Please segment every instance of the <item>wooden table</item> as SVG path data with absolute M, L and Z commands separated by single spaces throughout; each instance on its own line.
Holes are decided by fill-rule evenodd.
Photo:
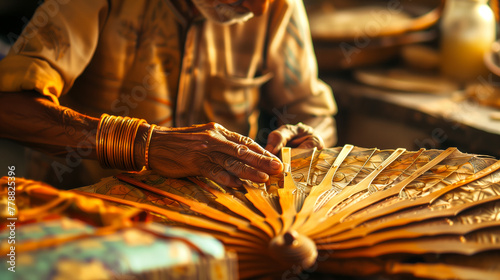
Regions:
M 485 154 L 500 158 L 500 121 L 490 120 L 490 114 L 498 110 L 482 106 L 470 101 L 454 101 L 453 94 L 435 94 L 412 92 L 405 92 L 386 90 L 365 85 L 356 81 L 348 74 L 329 74 L 320 76 L 324 81 L 331 85 L 339 108 L 339 113 L 337 117 L 339 136 L 339 146 L 347 143 L 367 147 L 390 148 L 402 147 L 413 150 L 421 148 L 437 148 L 441 149 L 452 146 L 457 147 L 463 152 Z

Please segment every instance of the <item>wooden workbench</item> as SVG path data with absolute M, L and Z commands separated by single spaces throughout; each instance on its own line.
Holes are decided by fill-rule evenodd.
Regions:
M 369 147 L 388 148 L 403 147 L 409 149 L 428 148 L 445 148 L 451 146 L 457 147 L 464 152 L 485 154 L 500 158 L 500 121 L 490 119 L 490 114 L 499 110 L 479 105 L 467 100 L 456 101 L 456 93 L 431 94 L 427 93 L 395 91 L 377 88 L 359 83 L 349 74 L 342 74 L 334 73 L 322 75 L 322 79 L 331 85 L 339 108 L 337 119 L 339 135 L 339 145 L 347 143 Z

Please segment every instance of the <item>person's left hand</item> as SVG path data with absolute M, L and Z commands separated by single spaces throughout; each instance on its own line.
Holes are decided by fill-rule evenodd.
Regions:
M 323 140 L 319 134 L 311 127 L 302 123 L 298 123 L 297 125 L 292 125 L 290 124 L 284 125 L 273 131 L 269 134 L 266 147 L 265 149 L 269 151 L 274 154 L 278 154 L 281 149 L 286 146 L 294 148 L 315 148 L 321 149 L 325 147 Z

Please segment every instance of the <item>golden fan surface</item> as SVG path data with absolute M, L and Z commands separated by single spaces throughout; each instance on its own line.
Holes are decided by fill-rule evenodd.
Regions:
M 348 145 L 324 150 L 282 149 L 282 155 L 285 171 L 283 175 L 272 177 L 268 185 L 245 182 L 243 189 L 235 190 L 218 185 L 205 178 L 167 179 L 150 172 L 127 173 L 106 179 L 97 184 L 81 188 L 77 192 L 103 198 L 119 204 L 137 207 L 153 213 L 158 220 L 168 224 L 210 233 L 224 243 L 227 249 L 238 253 L 240 278 L 269 277 L 279 279 L 305 279 L 308 273 L 324 273 L 330 275 L 346 275 L 358 277 L 407 277 L 435 279 L 500 279 L 500 170 L 500 162 L 490 157 L 462 153 L 456 149 L 407 151 L 403 149 L 389 150 L 370 149 Z

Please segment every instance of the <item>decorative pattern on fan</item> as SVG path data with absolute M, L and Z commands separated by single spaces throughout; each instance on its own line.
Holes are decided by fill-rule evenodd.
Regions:
M 228 250 L 238 252 L 240 278 L 248 278 L 269 276 L 281 279 L 303 279 L 303 273 L 315 271 L 335 275 L 368 276 L 379 275 L 410 275 L 421 278 L 444 279 L 500 279 L 500 170 L 500 162 L 490 157 L 462 153 L 456 149 L 407 151 L 403 149 L 390 150 L 368 149 L 348 145 L 341 147 L 320 150 L 282 149 L 282 156 L 285 169 L 283 176 L 272 177 L 267 185 L 245 182 L 244 189 L 239 190 L 224 188 L 205 178 L 167 179 L 148 172 L 122 174 L 93 185 L 81 188 L 78 192 L 150 211 L 165 223 L 208 232 L 223 242 Z

